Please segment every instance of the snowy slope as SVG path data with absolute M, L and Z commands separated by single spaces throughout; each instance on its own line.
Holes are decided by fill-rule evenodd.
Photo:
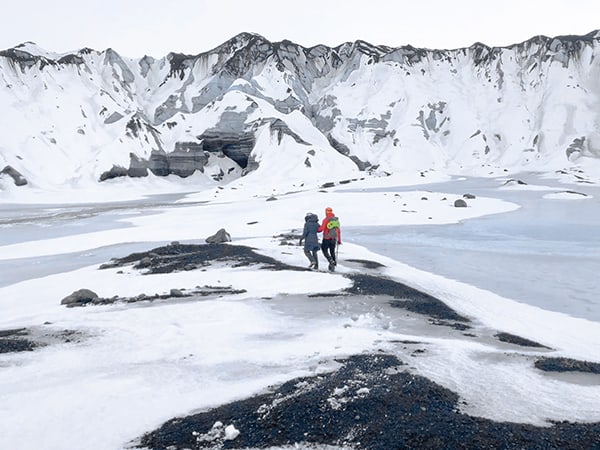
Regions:
M 480 44 L 458 50 L 432 50 L 376 46 L 360 41 L 331 48 L 323 46 L 305 48 L 288 41 L 272 43 L 258 35 L 243 33 L 212 50 L 194 56 L 171 53 L 162 58 L 123 58 L 110 48 L 104 51 L 85 49 L 65 54 L 54 54 L 29 43 L 0 52 L 0 106 L 3 119 L 0 125 L 0 169 L 10 165 L 34 187 L 87 186 L 111 178 L 201 174 L 205 182 L 226 183 L 254 171 L 260 180 L 261 172 L 296 183 L 355 177 L 361 171 L 393 173 L 432 169 L 444 172 L 485 175 L 505 171 L 532 170 L 539 171 L 580 170 L 593 175 L 600 155 L 600 68 L 597 56 L 600 51 L 600 33 L 594 32 L 584 36 L 539 37 L 505 48 L 490 48 Z M 0 188 L 10 189 L 13 180 L 0 174 Z

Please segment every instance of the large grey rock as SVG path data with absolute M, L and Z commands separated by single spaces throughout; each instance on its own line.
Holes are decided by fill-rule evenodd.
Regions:
M 231 237 L 229 233 L 224 229 L 222 228 L 216 233 L 205 240 L 208 243 L 216 243 L 231 242 Z
M 161 176 L 168 176 L 170 173 L 168 160 L 166 154 L 163 150 L 153 150 L 151 153 L 150 159 L 148 162 L 148 168 L 154 175 Z
M 465 200 L 461 199 L 457 199 L 456 201 L 455 199 L 454 206 L 457 207 L 467 207 L 467 204 Z
M 79 289 L 61 300 L 61 304 L 69 306 L 82 306 L 98 298 L 98 295 L 94 292 L 88 289 Z
M 13 180 L 15 185 L 18 186 L 23 186 L 28 184 L 28 182 L 24 176 L 10 165 L 6 165 L 2 171 L 0 171 L 0 175 L 6 175 L 10 176 Z
M 233 160 L 243 169 L 247 167 L 250 154 L 255 144 L 255 135 L 251 132 L 246 132 L 234 133 L 214 131 L 207 131 L 198 137 L 202 142 L 203 150 L 212 153 L 221 153 Z
M 127 176 L 129 174 L 128 173 L 127 169 L 121 166 L 113 165 L 113 166 L 110 170 L 103 172 L 100 176 L 99 180 L 100 182 L 119 177 Z
M 166 155 L 167 157 L 169 172 L 184 178 L 190 176 L 197 170 L 202 171 L 208 161 L 208 157 L 203 149 L 202 144 L 195 142 L 176 142 L 174 151 Z
M 147 163 L 144 159 L 139 158 L 138 156 L 133 153 L 130 153 L 130 163 L 129 168 L 127 172 L 128 176 L 133 178 L 140 177 L 144 177 L 148 176 Z

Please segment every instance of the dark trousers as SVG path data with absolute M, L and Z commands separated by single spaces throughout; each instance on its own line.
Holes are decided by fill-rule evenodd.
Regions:
M 329 261 L 334 263 L 337 264 L 336 258 L 335 256 L 335 252 L 337 241 L 333 239 L 323 239 L 322 241 L 321 248 L 325 256 Z
M 310 250 L 306 248 L 304 248 L 304 252 L 306 256 L 311 264 L 315 264 L 313 265 L 318 268 L 318 246 L 316 249 Z

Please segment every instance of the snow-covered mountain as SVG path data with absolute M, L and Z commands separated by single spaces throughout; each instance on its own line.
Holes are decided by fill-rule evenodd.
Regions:
M 361 171 L 395 172 L 434 169 L 451 173 L 484 173 L 519 170 L 553 171 L 600 160 L 600 31 L 583 36 L 537 37 L 506 48 L 491 48 L 478 43 L 468 48 L 452 50 L 431 50 L 409 47 L 391 48 L 358 41 L 333 48 L 322 46 L 306 48 L 288 41 L 273 43 L 256 34 L 243 33 L 212 50 L 194 56 L 172 53 L 162 58 L 125 58 L 110 49 L 101 52 L 86 48 L 67 54 L 53 54 L 29 43 L 0 52 L 0 169 L 4 168 L 0 180 L 43 187 L 94 183 L 118 176 L 175 175 L 186 177 L 198 171 L 211 180 L 227 182 L 245 175 L 311 182 L 359 175 Z

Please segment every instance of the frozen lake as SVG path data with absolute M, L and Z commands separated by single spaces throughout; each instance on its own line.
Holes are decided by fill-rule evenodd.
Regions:
M 520 205 L 520 209 L 513 212 L 494 215 L 450 225 L 430 225 L 359 228 L 344 227 L 344 240 L 358 244 L 419 269 L 464 282 L 521 302 L 600 322 L 600 299 L 597 293 L 600 264 L 600 188 L 584 185 L 576 189 L 594 197 L 580 200 L 555 200 L 542 197 L 552 191 L 523 188 L 516 190 L 498 189 L 503 183 L 496 179 L 467 179 L 416 187 L 403 187 L 392 189 L 398 192 L 420 189 L 445 192 L 459 196 L 465 193 L 481 196 L 501 198 Z M 159 196 L 139 201 L 96 205 L 0 205 L 0 245 L 72 235 L 94 231 L 123 228 L 129 225 L 118 219 L 134 216 L 154 214 L 166 208 L 184 208 L 190 204 L 174 204 L 179 195 Z M 125 243 L 72 254 L 0 261 L 0 287 L 24 280 L 104 262 L 115 256 L 122 256 L 167 242 L 165 241 Z M 553 185 L 548 180 L 540 181 L 531 176 L 522 180 L 532 184 Z M 557 190 L 574 189 L 553 184 Z
M 459 224 L 382 227 L 374 229 L 345 229 L 346 240 L 364 245 L 375 251 L 420 269 L 438 274 L 494 292 L 502 296 L 550 310 L 600 322 L 600 298 L 598 294 L 600 266 L 600 188 L 583 185 L 576 188 L 577 192 L 585 193 L 594 197 L 580 200 L 556 200 L 543 198 L 550 190 L 527 190 L 526 186 L 518 190 L 498 189 L 503 183 L 492 179 L 470 179 L 429 185 L 427 189 L 461 195 L 469 193 L 479 196 L 497 197 L 521 205 L 517 211 L 469 220 Z M 549 181 L 521 178 L 528 183 L 550 185 Z M 573 190 L 573 188 L 553 184 L 558 190 Z M 399 193 L 409 188 L 398 188 Z

